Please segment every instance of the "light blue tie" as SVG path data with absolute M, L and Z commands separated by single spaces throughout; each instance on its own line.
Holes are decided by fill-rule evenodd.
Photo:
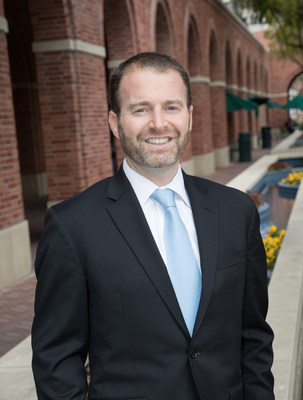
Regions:
M 197 312 L 201 295 L 202 281 L 200 272 L 186 228 L 179 215 L 174 198 L 174 192 L 168 188 L 163 190 L 157 190 L 150 196 L 155 200 L 164 208 L 165 215 L 164 222 L 164 240 L 166 252 L 168 272 L 186 324 L 189 332 L 192 335 Z

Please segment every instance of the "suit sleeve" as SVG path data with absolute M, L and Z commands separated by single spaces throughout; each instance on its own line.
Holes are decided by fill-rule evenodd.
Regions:
M 247 267 L 245 297 L 243 312 L 242 343 L 242 364 L 244 391 L 246 400 L 274 400 L 273 387 L 273 377 L 271 372 L 271 368 L 273 360 L 272 343 L 273 339 L 273 333 L 266 321 L 266 317 L 268 306 L 267 275 L 266 258 L 263 243 L 259 229 L 259 216 L 257 210 L 253 203 L 250 223 L 247 240 Z
M 87 384 L 84 364 L 87 356 L 89 339 L 87 290 L 86 275 L 70 236 L 67 230 L 54 209 L 50 209 L 46 215 L 45 228 L 38 247 L 35 266 L 37 278 L 37 283 L 35 303 L 35 315 L 32 330 L 32 337 L 33 357 L 32 364 L 38 399 L 43 400 L 50 399 L 81 400 L 85 398 Z

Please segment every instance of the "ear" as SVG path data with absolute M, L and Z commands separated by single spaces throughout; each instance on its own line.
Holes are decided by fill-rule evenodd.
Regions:
M 118 126 L 118 118 L 116 114 L 116 113 L 111 110 L 109 113 L 109 124 L 114 136 L 119 139 Z
M 192 130 L 193 113 L 193 106 L 192 104 L 189 108 L 189 132 L 193 131 Z

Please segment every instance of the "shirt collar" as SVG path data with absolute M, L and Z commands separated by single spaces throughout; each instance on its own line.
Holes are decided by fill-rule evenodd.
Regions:
M 123 165 L 123 169 L 135 192 L 139 201 L 141 206 L 143 206 L 155 190 L 158 189 L 158 186 L 132 169 L 124 158 Z M 171 182 L 165 186 L 161 187 L 162 190 L 168 188 L 174 191 L 184 202 L 190 208 L 190 203 L 189 198 L 184 185 L 184 181 L 181 166 L 179 165 L 177 173 Z

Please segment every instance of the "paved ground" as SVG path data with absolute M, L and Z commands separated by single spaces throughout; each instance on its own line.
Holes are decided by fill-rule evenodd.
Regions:
M 0 292 L 0 357 L 20 342 L 30 334 L 31 326 L 34 313 L 33 307 L 36 278 L 33 273 L 20 282 Z M 32 200 L 29 204 L 25 204 L 26 213 L 26 217 L 29 221 L 31 234 L 32 246 L 32 254 L 34 259 L 38 239 L 42 229 L 45 206 L 46 199 L 38 200 Z M 262 156 L 268 154 L 270 149 L 260 149 L 252 151 L 252 161 L 239 163 L 235 162 L 224 168 L 220 168 L 213 174 L 207 177 L 207 178 L 220 183 L 225 184 L 249 166 L 253 162 Z

